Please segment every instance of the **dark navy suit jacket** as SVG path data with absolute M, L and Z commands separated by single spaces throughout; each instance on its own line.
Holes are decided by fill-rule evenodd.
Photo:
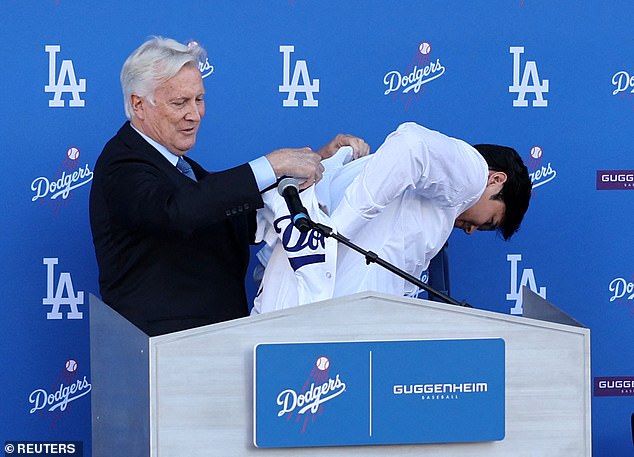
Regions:
M 96 163 L 90 197 L 90 222 L 99 270 L 100 295 L 104 301 L 149 335 L 156 335 L 246 316 L 248 312 L 244 282 L 249 256 L 249 245 L 255 234 L 255 210 L 263 205 L 251 168 L 246 164 L 221 172 L 208 173 L 200 165 L 187 158 L 198 179 L 197 183 L 182 174 L 132 128 L 128 121 L 106 145 Z

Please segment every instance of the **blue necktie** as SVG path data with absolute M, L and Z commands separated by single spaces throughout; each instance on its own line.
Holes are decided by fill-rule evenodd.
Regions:
M 176 167 L 179 171 L 194 181 L 197 181 L 196 177 L 190 165 L 181 157 L 179 157 L 177 162 Z

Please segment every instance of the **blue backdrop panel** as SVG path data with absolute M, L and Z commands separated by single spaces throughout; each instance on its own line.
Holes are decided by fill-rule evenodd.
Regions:
M 76 0 L 27 0 L 0 3 L 2 74 L 2 139 L 5 149 L 2 177 L 1 293 L 4 316 L 0 324 L 2 405 L 0 419 L 0 438 L 9 441 L 80 441 L 90 456 L 90 376 L 87 313 L 88 293 L 98 293 L 97 274 L 88 221 L 88 197 L 92 168 L 104 144 L 125 120 L 118 77 L 123 60 L 150 35 L 163 35 L 183 41 L 195 39 L 207 48 L 209 60 L 206 71 L 207 113 L 191 156 L 210 169 L 223 169 L 282 147 L 321 146 L 339 131 L 363 136 L 375 150 L 391 130 L 404 121 L 414 121 L 473 143 L 492 142 L 514 146 L 533 172 L 534 193 L 527 219 L 518 235 L 508 244 L 494 234 L 453 234 L 449 242 L 453 295 L 479 307 L 505 313 L 520 313 L 519 285 L 527 285 L 592 329 L 592 377 L 633 376 L 634 354 L 630 344 L 634 319 L 634 259 L 632 200 L 634 187 L 624 185 L 620 190 L 597 190 L 596 179 L 599 170 L 633 170 L 631 132 L 634 115 L 634 51 L 630 34 L 634 5 L 630 0 L 565 2 L 538 0 L 442 1 L 343 1 L 279 0 L 270 2 L 140 1 L 81 2 Z M 631 416 L 634 411 L 633 391 L 626 389 L 593 399 L 593 450 L 598 457 L 632 454 Z M 291 96 L 279 88 L 305 65 L 294 107 L 283 105 Z M 626 185 L 632 172 L 622 173 Z

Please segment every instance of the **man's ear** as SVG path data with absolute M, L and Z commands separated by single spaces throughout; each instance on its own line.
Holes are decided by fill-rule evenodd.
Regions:
M 130 98 L 131 104 L 132 109 L 136 117 L 140 120 L 145 120 L 145 110 L 147 101 L 143 98 L 135 94 L 131 94 Z
M 506 173 L 501 171 L 490 171 L 489 174 L 488 181 L 487 185 L 498 184 L 503 185 L 507 180 L 508 178 Z

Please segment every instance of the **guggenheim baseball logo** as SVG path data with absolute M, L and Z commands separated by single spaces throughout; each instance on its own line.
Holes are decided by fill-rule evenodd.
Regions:
M 458 400 L 461 394 L 484 393 L 488 392 L 489 388 L 488 383 L 484 382 L 469 382 L 465 383 L 438 383 L 416 384 L 397 384 L 393 385 L 392 392 L 394 396 L 409 395 L 415 395 L 420 396 L 421 400 Z
M 288 388 L 284 389 L 277 395 L 276 402 L 280 409 L 278 412 L 278 417 L 286 416 L 289 421 L 296 413 L 296 422 L 300 422 L 304 418 L 301 433 L 305 432 L 310 419 L 315 420 L 317 414 L 321 414 L 323 406 L 326 403 L 333 400 L 343 394 L 346 390 L 346 383 L 342 381 L 339 374 L 335 374 L 334 378 L 329 375 L 330 362 L 329 358 L 325 356 L 319 356 L 316 360 L 314 365 L 302 388 L 298 391 L 292 388 Z
M 596 180 L 596 190 L 634 190 L 634 170 L 598 170 Z
M 617 376 L 613 377 L 594 377 L 594 396 L 634 396 L 634 377 L 630 376 Z

